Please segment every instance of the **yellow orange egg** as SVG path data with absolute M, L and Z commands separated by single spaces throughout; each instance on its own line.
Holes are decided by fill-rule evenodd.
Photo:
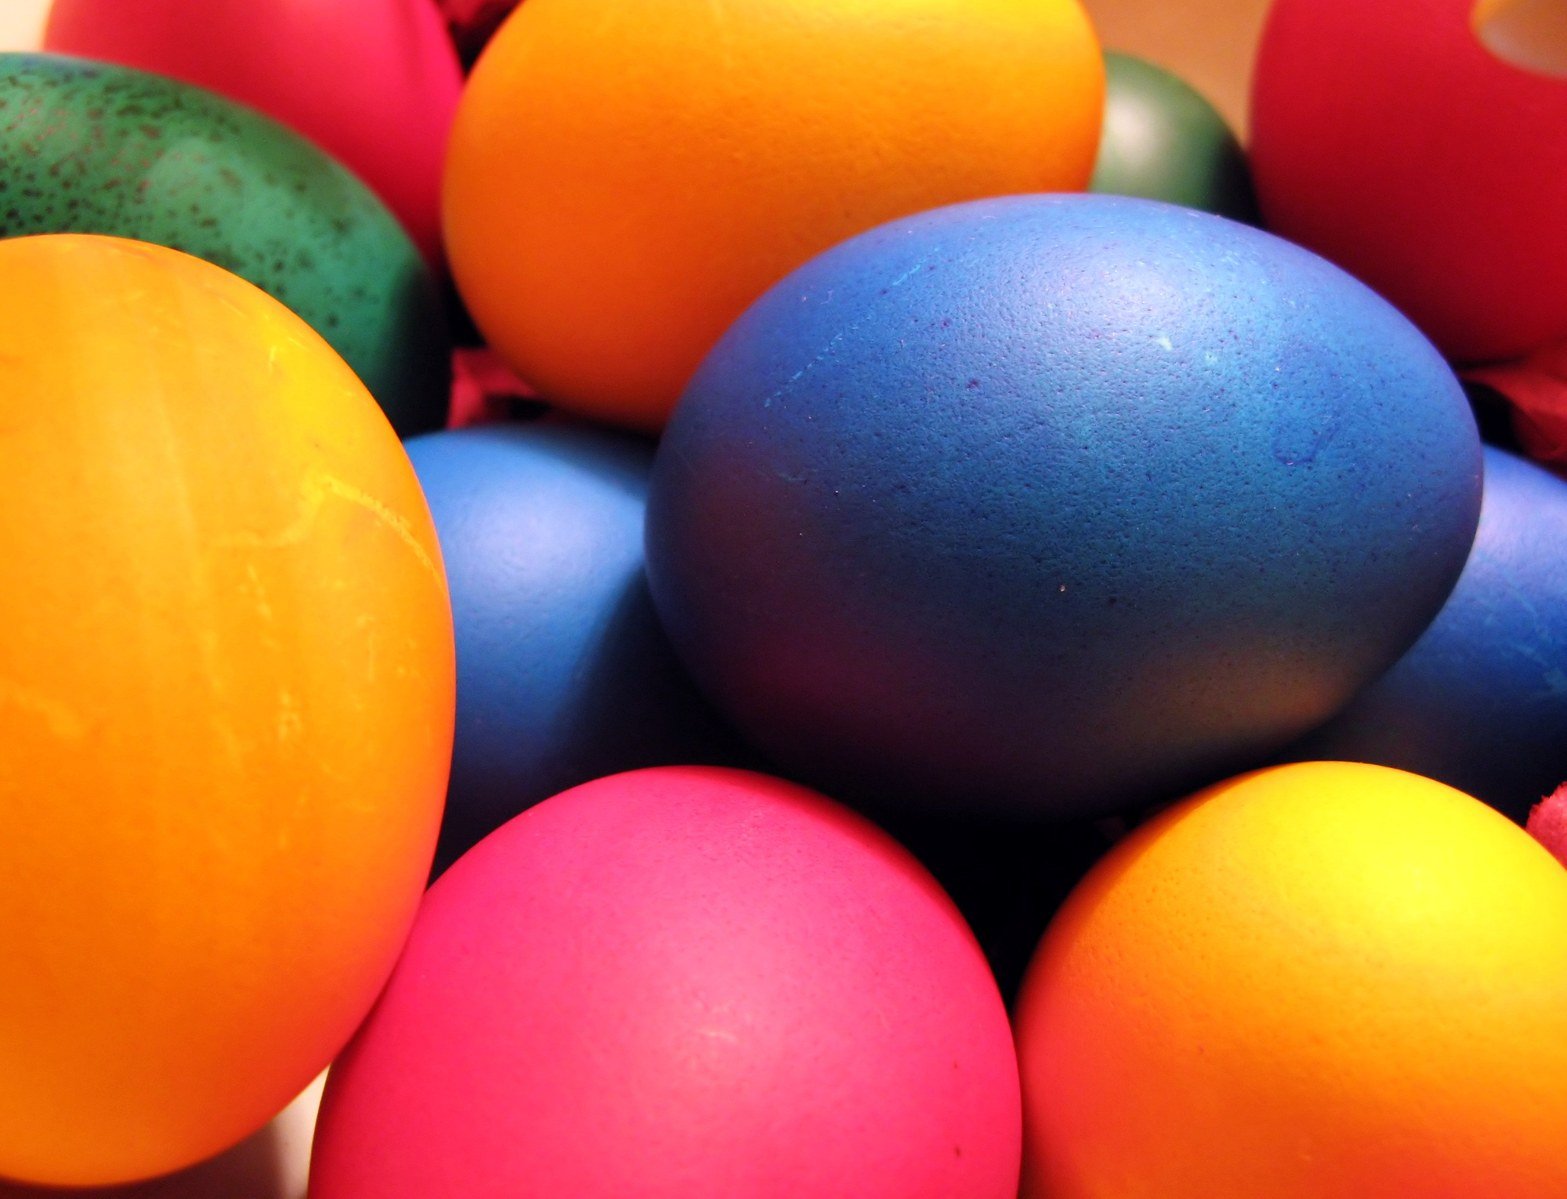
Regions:
M 422 493 L 392 429 L 351 369 L 300 319 L 259 290 L 208 262 L 142 243 L 81 234 L 0 241 L 0 563 L 0 889 L 0 1176 L 45 1183 L 101 1184 L 163 1173 L 215 1153 L 260 1127 L 327 1064 L 368 1010 L 406 936 L 432 856 L 450 754 L 454 697 L 452 623 L 441 561 Z
M 1561 1130 L 1567 1127 L 1567 872 L 1524 831 L 1478 801 L 1430 779 L 1380 766 L 1316 761 L 1271 768 L 1222 783 L 1169 810 L 1122 841 L 1083 881 L 1053 923 L 1029 971 L 1016 1014 L 1026 1113 L 1028 1196 L 1317 1199 L 1368 1197 L 1555 1199 L 1567 1193 Z
M 881 0 L 845 5 L 783 0 L 672 0 L 638 6 L 619 0 L 527 0 L 491 40 L 470 79 L 453 128 L 444 187 L 446 242 L 459 288 L 483 333 L 519 372 L 553 401 L 587 415 L 641 428 L 660 428 L 692 370 L 726 327 L 772 283 L 816 253 L 883 221 L 949 203 L 1008 193 L 1082 189 L 1093 168 L 1103 110 L 1104 68 L 1096 36 L 1077 0 Z

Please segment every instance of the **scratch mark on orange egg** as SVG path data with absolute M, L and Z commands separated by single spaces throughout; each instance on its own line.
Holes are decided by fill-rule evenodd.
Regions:
M 42 719 L 52 735 L 58 739 L 74 741 L 86 737 L 87 724 L 78 712 L 68 705 L 14 680 L 0 678 L 0 705 L 8 706 Z

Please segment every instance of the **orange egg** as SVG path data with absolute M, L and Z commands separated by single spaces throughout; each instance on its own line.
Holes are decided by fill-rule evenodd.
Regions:
M 408 930 L 432 856 L 449 760 L 454 706 L 454 656 L 449 602 L 434 532 L 413 471 L 385 417 L 347 366 L 295 315 L 253 286 L 210 264 L 158 246 L 96 236 L 60 235 L 0 241 L 0 562 L 0 823 L 0 1175 L 49 1184 L 100 1184 L 159 1174 L 216 1153 L 261 1126 L 327 1064 L 367 1012 Z
M 1523 830 L 1480 802 L 1429 779 L 1379 766 L 1317 762 L 1278 767 L 1222 783 L 1169 810 L 1124 840 L 1087 876 L 1052 924 L 1027 976 L 1017 1015 L 1031 1197 L 1157 1196 L 1161 1199 L 1344 1199 L 1348 1197 L 1560 1199 L 1567 1187 L 1567 872 Z
M 446 243 L 460 291 L 486 337 L 522 375 L 558 404 L 597 418 L 646 429 L 660 428 L 688 377 L 723 330 L 768 286 L 813 255 L 882 221 L 941 205 L 998 194 L 1083 189 L 1092 171 L 1103 108 L 1104 68 L 1096 37 L 1077 0 L 876 0 L 848 5 L 782 0 L 671 0 L 640 6 L 620 0 L 527 0 L 494 36 L 469 80 L 452 133 L 444 189 Z

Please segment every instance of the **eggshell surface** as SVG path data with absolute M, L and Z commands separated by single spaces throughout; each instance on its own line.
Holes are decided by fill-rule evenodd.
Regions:
M 658 449 L 648 509 L 648 570 L 654 600 L 677 651 L 720 711 L 785 769 L 831 793 L 1034 814 L 1101 814 L 1252 765 L 1334 713 L 1413 642 L 1446 598 L 1468 551 L 1479 507 L 1480 447 L 1467 401 L 1441 357 L 1396 310 L 1322 259 L 1247 226 L 1167 204 L 1108 196 L 1040 196 L 978 201 L 891 223 L 824 254 L 777 285 L 726 334 L 688 388 Z
M 225 1152 L 182 1171 L 140 1183 L 102 1188 L 73 1189 L 72 1199 L 237 1199 L 307 1199 L 308 1162 L 315 1117 L 324 1084 L 323 1074 L 261 1131 Z M 0 1199 L 62 1199 L 58 1188 L 0 1182 Z
M 643 559 L 643 517 L 653 446 L 642 439 L 557 418 L 429 434 L 409 440 L 406 447 L 433 513 L 452 592 L 459 670 L 457 734 L 438 864 L 445 864 L 523 809 L 570 787 L 610 773 L 651 765 L 728 760 L 739 750 L 691 685 L 659 626 L 647 592 Z
M 1567 1120 L 1567 872 L 1532 838 L 1485 805 L 1437 782 L 1379 766 L 1316 761 L 1262 771 L 1211 787 L 1134 831 L 1094 868 L 1053 922 L 1029 971 L 1016 1014 L 1027 1132 L 1026 1199 L 1153 1195 L 1174 1199 L 1244 1196 L 1320 1199 L 1378 1195 L 1547 1199 L 1567 1192 L 1559 1132 Z
M 1105 194 L 1137 196 L 1184 205 L 1251 223 L 1258 222 L 1255 197 L 1243 148 L 1218 111 L 1182 78 L 1152 62 L 1133 55 L 1111 52 L 1106 54 L 1106 99 L 1104 124 L 1089 190 Z
M 0 55 L 0 158 L 9 164 L 0 198 L 0 236 L 64 232 L 107 234 L 163 244 L 206 259 L 251 281 L 298 313 L 349 363 L 404 435 L 444 424 L 449 399 L 450 367 L 444 320 L 431 274 L 395 218 L 360 181 L 305 138 L 254 111 L 199 88 L 141 71 L 49 55 Z
M 1077 0 L 883 0 L 839 6 L 788 0 L 668 0 L 644 10 L 616 0 L 527 0 L 502 24 L 473 70 L 453 126 L 444 193 L 448 248 L 458 288 L 486 340 L 550 401 L 583 416 L 646 430 L 660 429 L 691 373 L 728 324 L 771 284 L 815 253 L 882 221 L 944 203 L 1011 192 L 1081 189 L 1091 173 L 1102 115 L 1104 69 L 1096 38 Z
M 172 77 L 213 90 L 265 112 L 311 139 L 364 179 L 398 217 L 432 265 L 441 262 L 439 194 L 446 139 L 463 80 L 455 49 L 433 0 L 336 0 L 302 4 L 289 0 L 157 0 L 53 0 L 42 46 L 48 51 L 115 62 Z
M 655 768 L 595 781 L 538 804 L 481 842 L 432 887 L 400 965 L 371 1018 L 329 1074 L 312 1162 L 312 1199 L 461 1195 L 477 1199 L 734 1199 L 1012 1199 L 1017 1187 L 1019 1120 L 1016 1067 L 1006 1015 L 981 953 L 950 902 L 915 860 L 875 827 L 813 793 L 762 775 L 711 768 Z
M 1251 103 L 1250 157 L 1266 227 L 1329 258 L 1365 281 L 1408 314 L 1448 356 L 1471 363 L 1520 355 L 1567 334 L 1567 138 L 1567 80 L 1515 66 L 1484 46 L 1471 24 L 1475 0 L 1278 0 L 1271 8 L 1258 46 Z
M 1484 497 L 1474 546 L 1453 594 L 1420 640 L 1384 675 L 1359 695 L 1346 711 L 1291 750 L 1291 758 L 1340 758 L 1380 763 L 1434 777 L 1493 805 L 1521 824 L 1530 807 L 1567 779 L 1567 481 L 1502 450 L 1486 448 Z
M 98 1185 L 151 1177 L 212 1156 L 260 1128 L 328 1064 L 369 1009 L 409 928 L 431 863 L 450 758 L 454 694 L 451 614 L 434 533 L 415 475 L 391 428 L 353 372 L 302 321 L 256 288 L 213 265 L 163 247 L 89 235 L 0 240 L 0 559 L 15 564 L 0 595 L 0 870 L 6 880 L 0 940 L 0 1177 L 47 1184 Z

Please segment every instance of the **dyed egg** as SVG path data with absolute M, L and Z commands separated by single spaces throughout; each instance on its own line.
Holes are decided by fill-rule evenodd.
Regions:
M 1432 780 L 1379 766 L 1313 761 L 1227 780 L 1166 811 L 1118 844 L 1089 874 L 1054 921 L 1031 965 L 1015 1015 L 1025 1108 L 1025 1199 L 1268 1197 L 1274 1199 L 1420 1196 L 1432 1199 L 1556 1199 L 1567 1192 L 1560 1130 L 1567 1125 L 1567 872 L 1531 837 L 1476 800 Z
M 359 180 L 304 138 L 266 117 L 199 88 L 132 69 L 45 55 L 0 55 L 0 158 L 8 164 L 0 206 L 0 236 L 55 232 L 111 234 L 166 245 L 214 262 L 260 286 L 302 316 L 356 371 L 402 435 L 440 426 L 447 415 L 450 368 L 444 320 L 432 277 L 399 223 Z
M 1114 52 L 1106 54 L 1106 100 L 1104 125 L 1089 190 L 1100 193 L 1143 197 L 1175 203 L 1252 223 L 1257 221 L 1256 202 L 1243 149 L 1221 115 L 1203 96 L 1177 76 L 1144 59 Z
M 1448 595 L 1470 545 L 1478 512 L 1481 460 L 1475 425 L 1462 390 L 1430 343 L 1382 299 L 1318 257 L 1248 226 L 1164 203 L 1108 196 L 1034 196 L 963 204 L 891 224 L 841 245 L 780 282 L 723 337 L 685 393 L 658 450 L 648 508 L 648 569 L 653 598 L 677 652 L 720 712 L 785 770 L 833 794 L 1037 815 L 1108 813 L 1255 763 L 1333 714 L 1415 640 Z
M 487 341 L 550 401 L 585 416 L 647 430 L 660 429 L 689 376 L 726 327 L 771 284 L 815 253 L 882 221 L 944 203 L 1004 193 L 1081 189 L 1091 173 L 1102 116 L 1104 67 L 1091 26 L 1077 0 L 885 0 L 837 6 L 754 0 L 667 0 L 643 10 L 619 0 L 526 0 L 499 29 L 471 74 L 453 127 L 445 187 L 447 244 L 458 289 Z
M 1485 48 L 1470 22 L 1476 0 L 1274 0 L 1257 53 L 1251 112 L 1251 161 L 1263 214 L 1269 229 L 1320 252 L 1358 276 L 1401 308 L 1451 357 L 1467 362 L 1516 356 L 1567 334 L 1567 138 L 1567 80 L 1518 67 Z
M 186 0 L 53 0 L 43 44 L 45 50 L 120 63 L 209 88 L 265 112 L 313 140 L 361 177 L 399 218 L 431 264 L 442 262 L 439 199 L 445 143 L 463 79 L 455 50 L 433 0 L 342 0 L 303 4 L 280 0 L 205 0 L 194 7 Z
M 289 1199 L 307 1199 L 308 1167 L 310 1145 L 324 1081 L 324 1074 L 260 1131 L 220 1155 L 173 1174 L 131 1185 L 70 1190 L 70 1199 Z M 63 1199 L 60 1189 L 0 1181 L 0 1199 Z
M 1484 499 L 1473 549 L 1451 597 L 1423 636 L 1388 673 L 1365 690 L 1340 716 L 1290 751 L 1291 758 L 1341 758 L 1395 766 L 1440 780 L 1488 802 L 1521 823 L 1531 806 L 1567 779 L 1567 481 L 1501 450 L 1486 449 Z
M 1015 1055 L 1005 1010 L 973 936 L 929 874 L 884 832 L 810 791 L 761 775 L 707 768 L 658 768 L 599 779 L 541 803 L 482 841 L 431 888 L 397 970 L 370 1018 L 329 1074 L 311 1162 L 311 1199 L 460 1195 L 470 1199 L 844 1199 L 1015 1199 L 1020 1121 Z
M 686 677 L 659 626 L 645 587 L 642 519 L 653 447 L 640 439 L 554 419 L 524 424 L 498 424 L 415 437 L 406 445 L 435 519 L 452 594 L 460 682 L 452 774 L 438 863 L 444 865 L 522 809 L 581 782 L 635 767 L 727 759 L 737 752 Z
M 159 1175 L 215 1154 L 260 1128 L 328 1064 L 372 1005 L 411 924 L 432 859 L 449 765 L 454 702 L 452 619 L 434 531 L 414 473 L 391 428 L 355 375 L 307 325 L 270 297 L 218 267 L 163 247 L 96 236 L 63 235 L 0 240 L 0 478 L 0 557 L 14 564 L 0 598 L 0 877 L 6 879 L 0 938 L 0 1177 L 60 1185 L 106 1184 Z

